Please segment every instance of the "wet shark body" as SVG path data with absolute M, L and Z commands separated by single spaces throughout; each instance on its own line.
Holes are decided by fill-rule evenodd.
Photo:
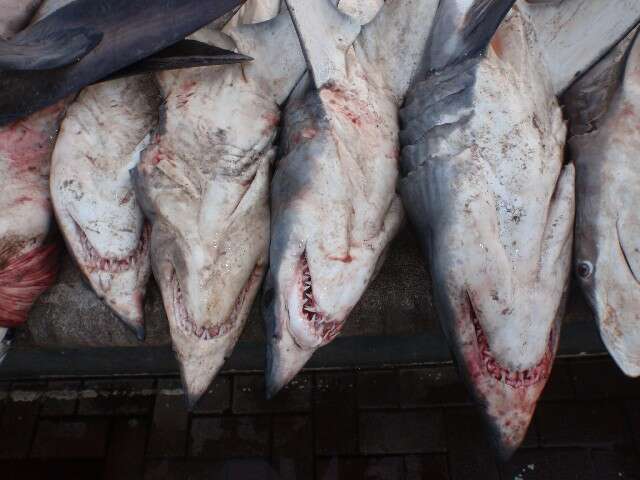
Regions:
M 456 2 L 440 5 L 430 51 L 429 64 L 434 71 L 408 94 L 402 112 L 402 175 L 400 189 L 407 212 L 423 244 L 433 280 L 434 293 L 442 325 L 460 369 L 487 418 L 501 455 L 509 456 L 524 438 L 539 396 L 549 375 L 558 342 L 563 300 L 568 286 L 574 206 L 574 167 L 563 167 L 565 128 L 551 83 L 535 44 L 530 43 L 533 28 L 517 8 L 511 13 L 500 27 L 490 47 L 486 48 L 499 21 L 513 2 L 505 1 L 476 1 L 469 10 L 455 6 Z
M 152 77 L 141 75 L 101 83 L 84 89 L 69 108 L 61 127 L 52 158 L 50 186 L 55 215 L 69 251 L 96 293 L 140 339 L 144 339 L 143 301 L 150 270 L 148 242 L 149 230 L 136 200 L 129 172 L 135 165 L 139 155 L 134 155 L 137 146 L 156 124 L 160 96 Z
M 395 189 L 398 172 L 398 109 L 413 74 L 418 68 L 437 2 L 388 1 L 372 22 L 361 28 L 358 21 L 340 12 L 327 0 L 307 4 L 303 1 L 287 0 L 311 71 L 307 82 L 298 86 L 287 106 L 281 148 L 284 155 L 279 159 L 272 184 L 270 266 L 265 286 L 263 309 L 267 335 L 267 394 L 272 396 L 293 378 L 317 349 L 333 340 L 340 332 L 348 316 L 382 264 L 387 247 L 402 222 L 403 210 Z M 400 48 L 397 31 L 404 31 L 409 41 Z
M 186 36 L 242 4 L 242 0 L 222 0 L 215 2 L 196 0 L 140 0 L 73 0 L 14 36 L 9 43 L 0 41 L 0 71 L 4 62 L 6 71 L 0 77 L 0 125 L 5 125 L 74 94 L 81 89 L 182 40 Z M 237 62 L 237 58 L 226 58 L 216 63 Z M 45 75 L 32 69 L 52 68 Z M 51 48 L 59 44 L 62 48 Z
M 570 154 L 576 166 L 576 176 L 575 275 L 595 315 L 603 341 L 614 359 L 625 374 L 635 377 L 640 376 L 640 290 L 638 286 L 640 271 L 640 219 L 637 206 L 640 199 L 640 171 L 637 160 L 640 149 L 640 44 L 635 30 L 614 50 L 566 92 L 564 99 L 571 122 Z
M 269 237 L 269 185 L 271 164 L 275 154 L 274 144 L 280 119 L 280 107 L 306 68 L 289 14 L 285 12 L 267 22 L 225 29 L 226 36 L 208 29 L 198 32 L 196 38 L 237 50 L 254 58 L 253 62 L 242 66 L 197 69 L 176 73 L 168 72 L 156 76 L 165 100 L 159 126 L 134 173 L 134 181 L 142 208 L 151 223 L 151 258 L 154 275 L 160 286 L 169 322 L 174 350 L 180 365 L 189 404 L 194 405 L 219 370 L 237 342 L 266 269 Z

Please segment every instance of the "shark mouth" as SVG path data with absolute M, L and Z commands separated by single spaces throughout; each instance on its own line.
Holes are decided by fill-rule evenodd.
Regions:
M 527 388 L 546 380 L 550 373 L 551 366 L 553 359 L 553 341 L 554 329 L 550 332 L 547 348 L 543 357 L 533 368 L 517 371 L 510 370 L 502 365 L 497 361 L 492 353 L 486 336 L 473 307 L 469 301 L 471 308 L 471 320 L 475 330 L 476 340 L 479 353 L 480 364 L 487 374 L 496 380 L 513 388 Z
M 321 312 L 314 297 L 313 290 L 312 279 L 305 251 L 301 256 L 301 270 L 302 272 L 300 289 L 302 301 L 301 315 L 309 324 L 317 336 L 323 339 L 324 342 L 328 342 L 334 339 L 340 333 L 345 321 L 332 320 L 327 320 L 326 315 Z
M 80 226 L 75 222 L 76 229 L 80 238 L 80 244 L 82 245 L 85 261 L 85 268 L 92 270 L 96 270 L 109 273 L 118 273 L 130 270 L 136 266 L 141 258 L 146 257 L 148 250 L 150 231 L 150 225 L 145 221 L 138 245 L 132 253 L 126 257 L 118 258 L 110 258 L 102 257 L 92 245 L 88 238 Z
M 243 307 L 248 294 L 257 281 L 261 278 L 261 265 L 257 264 L 248 279 L 236 300 L 232 311 L 225 321 L 221 324 L 208 327 L 198 326 L 192 318 L 188 311 L 184 302 L 183 293 L 174 268 L 171 283 L 173 295 L 173 309 L 174 317 L 178 326 L 182 333 L 188 336 L 193 335 L 204 341 L 213 340 L 223 336 L 233 329 L 236 322 Z

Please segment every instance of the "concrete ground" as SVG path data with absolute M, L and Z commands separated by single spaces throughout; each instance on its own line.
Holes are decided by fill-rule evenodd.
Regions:
M 451 365 L 389 370 L 349 370 L 303 373 L 273 401 L 265 401 L 261 374 L 240 374 L 219 376 L 193 413 L 186 413 L 178 378 L 69 379 L 0 383 L 0 479 L 210 479 L 290 479 L 497 480 L 597 480 L 640 479 L 640 381 L 625 378 L 607 357 L 558 361 L 544 394 L 525 443 L 509 463 L 499 463 L 493 457 L 476 412 Z

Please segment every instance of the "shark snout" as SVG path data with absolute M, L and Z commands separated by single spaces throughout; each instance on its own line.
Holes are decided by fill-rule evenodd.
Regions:
M 600 319 L 600 328 L 603 340 L 612 356 L 620 368 L 627 376 L 634 377 L 640 377 L 640 314 L 630 309 L 624 307 L 617 309 L 611 305 L 606 305 Z

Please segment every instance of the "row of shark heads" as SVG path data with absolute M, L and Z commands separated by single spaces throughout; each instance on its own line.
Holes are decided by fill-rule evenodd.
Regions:
M 444 327 L 462 371 L 488 416 L 503 453 L 508 454 L 521 441 L 555 354 L 568 272 L 573 204 L 573 169 L 562 165 L 563 124 L 554 97 L 577 72 L 554 75 L 544 68 L 551 62 L 547 50 L 539 51 L 546 32 L 535 31 L 522 14 L 511 15 L 485 55 L 488 41 L 511 2 L 442 2 L 403 4 L 413 14 L 411 23 L 397 0 L 388 3 L 367 29 L 331 10 L 296 9 L 298 1 L 288 2 L 309 64 L 305 65 L 288 13 L 260 26 L 231 28 L 224 39 L 257 59 L 251 66 L 157 75 L 164 104 L 159 127 L 135 153 L 142 158 L 133 176 L 138 199 L 152 226 L 149 234 L 137 212 L 131 237 L 136 247 L 126 253 L 103 250 L 75 217 L 68 230 L 76 229 L 78 247 L 98 276 L 123 274 L 135 261 L 129 252 L 148 254 L 161 289 L 190 404 L 204 392 L 237 341 L 267 266 L 267 246 L 271 237 L 271 263 L 264 298 L 268 337 L 268 390 L 272 395 L 300 369 L 316 348 L 332 340 L 377 270 L 402 215 L 391 187 L 381 186 L 380 203 L 362 209 L 353 171 L 343 170 L 347 185 L 318 189 L 313 176 L 338 182 L 321 169 L 352 164 L 361 168 L 360 135 L 371 118 L 386 125 L 384 146 L 379 168 L 398 176 L 388 164 L 398 157 L 397 123 L 387 120 L 399 106 L 413 72 L 438 71 L 412 89 L 403 111 L 401 192 L 410 217 L 423 241 L 436 283 L 436 295 Z M 308 65 L 312 77 L 300 82 L 285 114 L 284 152 L 274 179 L 273 219 L 269 222 L 269 177 L 282 104 Z M 333 226 L 334 212 L 322 207 L 333 193 L 335 211 L 344 213 L 345 221 Z M 212 97 L 218 113 L 203 121 L 203 108 Z M 489 122 L 482 120 L 494 113 L 492 103 L 512 106 Z M 312 29 L 309 18 L 338 20 L 333 34 L 322 20 Z M 409 36 L 391 39 L 402 18 Z M 290 48 L 290 55 L 274 54 L 273 43 Z M 117 198 L 126 200 L 131 187 L 118 186 Z M 316 47 L 334 40 L 329 56 Z M 535 17 L 537 6 L 523 6 L 523 11 Z M 433 52 L 424 52 L 430 30 Z M 508 140 L 517 125 L 519 141 Z M 118 169 L 119 174 L 135 165 L 135 160 Z M 296 167 L 305 160 L 317 170 Z

